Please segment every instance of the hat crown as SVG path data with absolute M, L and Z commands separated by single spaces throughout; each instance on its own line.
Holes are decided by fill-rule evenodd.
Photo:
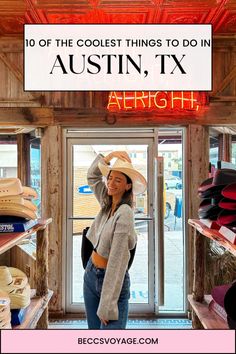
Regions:
M 130 162 L 122 160 L 118 158 L 117 158 L 113 165 L 112 164 L 112 168 L 117 168 L 115 169 L 122 168 L 122 169 L 125 168 L 131 169 L 135 170 L 133 166 Z
M 217 169 L 213 179 L 213 185 L 225 185 L 231 183 L 236 182 L 236 170 L 230 169 Z
M 6 286 L 12 282 L 12 276 L 8 267 L 6 266 L 0 266 L 0 287 L 2 286 Z

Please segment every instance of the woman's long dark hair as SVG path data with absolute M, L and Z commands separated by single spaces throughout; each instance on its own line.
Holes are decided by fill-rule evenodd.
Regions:
M 124 173 L 120 172 L 126 177 L 127 184 L 131 184 L 131 188 L 129 190 L 125 191 L 122 197 L 120 202 L 117 206 L 116 210 L 123 204 L 128 204 L 132 209 L 133 207 L 133 186 L 132 181 L 129 176 L 128 176 Z M 104 201 L 104 207 L 105 211 L 107 211 L 111 209 L 112 205 L 112 196 L 109 196 L 108 193 Z M 108 179 L 111 172 L 111 170 L 106 178 Z

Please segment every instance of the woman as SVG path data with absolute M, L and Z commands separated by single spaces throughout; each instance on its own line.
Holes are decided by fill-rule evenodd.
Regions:
M 136 244 L 137 238 L 134 228 L 133 199 L 133 194 L 143 193 L 146 188 L 146 180 L 132 165 L 128 154 L 124 151 L 113 151 L 104 158 L 100 153 L 95 159 L 88 171 L 88 184 L 93 191 L 101 207 L 101 209 L 91 226 L 87 234 L 87 238 L 92 242 L 94 249 L 85 270 L 84 279 L 84 298 L 88 325 L 89 329 L 125 329 L 128 317 L 128 303 L 130 295 L 130 281 L 127 269 L 130 255 L 130 250 L 134 248 Z M 118 158 L 111 168 L 109 164 L 113 158 Z M 107 179 L 106 185 L 103 180 L 104 175 Z

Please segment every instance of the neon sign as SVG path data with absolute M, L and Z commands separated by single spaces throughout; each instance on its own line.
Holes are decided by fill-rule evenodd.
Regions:
M 206 106 L 207 102 L 207 97 L 205 92 L 185 91 L 175 92 L 177 91 L 133 91 L 135 92 L 125 91 L 121 92 L 113 91 L 109 93 L 109 98 L 107 108 L 110 111 L 124 111 L 141 110 L 170 111 L 176 112 L 177 111 L 190 112 L 188 111 L 198 112 L 202 107 Z

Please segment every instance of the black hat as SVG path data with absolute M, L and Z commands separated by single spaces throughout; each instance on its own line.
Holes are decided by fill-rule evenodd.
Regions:
M 198 190 L 200 196 L 203 197 L 209 197 L 216 192 L 218 192 L 222 190 L 226 185 L 236 182 L 236 170 L 232 169 L 217 169 L 214 176 L 203 181 L 199 187 Z

